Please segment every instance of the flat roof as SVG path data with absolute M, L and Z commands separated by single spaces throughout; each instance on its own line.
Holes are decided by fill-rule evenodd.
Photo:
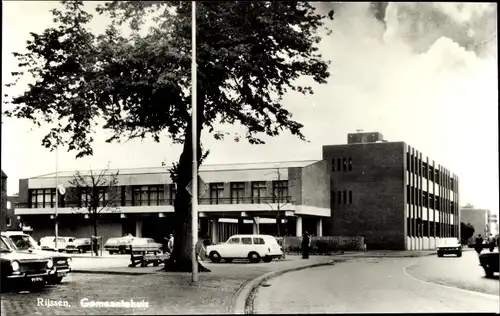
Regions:
M 289 161 L 275 162 L 266 162 L 244 163 L 222 164 L 202 165 L 199 170 L 200 172 L 207 171 L 232 171 L 241 170 L 264 169 L 286 168 L 295 167 L 304 167 L 320 161 L 321 159 L 316 160 Z M 168 172 L 168 167 L 141 167 L 139 168 L 109 169 L 107 173 L 115 173 L 119 171 L 121 175 L 146 174 L 155 174 Z M 72 177 L 76 170 L 74 171 L 58 171 L 58 177 Z M 41 175 L 29 178 L 29 179 L 44 178 L 50 178 L 55 177 L 56 173 L 55 172 L 47 174 Z M 83 174 L 87 174 L 91 171 L 85 170 L 78 170 Z M 91 172 L 98 173 L 104 169 L 96 169 Z

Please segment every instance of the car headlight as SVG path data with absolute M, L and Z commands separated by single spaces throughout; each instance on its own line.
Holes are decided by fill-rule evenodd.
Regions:
M 47 263 L 47 268 L 51 269 L 52 267 L 53 269 L 53 260 L 51 259 L 49 259 Z
M 72 262 L 72 259 L 71 258 L 67 258 L 67 262 L 69 266 Z
M 11 261 L 11 267 L 13 271 L 18 271 L 20 268 L 20 266 L 18 262 L 17 261 L 13 261 L 12 263 Z

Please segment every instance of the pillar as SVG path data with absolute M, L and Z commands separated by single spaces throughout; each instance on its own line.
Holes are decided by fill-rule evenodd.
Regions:
M 253 220 L 253 234 L 259 234 L 259 226 L 260 218 L 258 217 L 254 217 Z
M 302 218 L 301 216 L 297 216 L 296 221 L 296 236 L 302 236 Z
M 143 221 L 141 219 L 137 219 L 136 224 L 135 237 L 140 237 L 138 238 L 142 237 L 142 235 Z
M 238 234 L 243 234 L 244 232 L 244 219 L 243 217 L 239 217 L 238 220 Z
M 322 235 L 322 218 L 319 218 L 317 221 L 317 225 L 316 229 L 317 231 L 316 235 L 319 237 L 323 236 Z
M 211 229 L 211 235 L 212 243 L 215 244 L 218 242 L 217 228 L 218 224 L 218 219 L 216 218 L 214 219 L 212 219 L 210 223 Z

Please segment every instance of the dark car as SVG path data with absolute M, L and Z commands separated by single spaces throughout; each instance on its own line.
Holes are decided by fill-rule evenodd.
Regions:
M 500 272 L 499 269 L 499 261 L 500 259 L 498 249 L 491 252 L 486 252 L 482 253 L 479 257 L 480 263 L 484 270 L 486 277 L 493 277 L 495 272 Z
M 88 251 L 91 251 L 92 246 L 91 245 L 91 239 L 89 238 L 77 238 L 72 242 L 68 243 L 65 249 L 66 252 L 69 253 L 73 252 L 84 253 Z M 97 245 L 97 250 L 99 250 L 101 246 Z
M 1 285 L 3 289 L 15 285 L 26 286 L 39 285 L 43 286 L 48 281 L 49 273 L 53 267 L 53 263 L 52 258 L 35 254 L 25 253 L 17 251 L 11 241 L 4 236 L 0 236 L 0 259 L 1 281 Z
M 65 276 L 71 271 L 71 258 L 66 255 L 60 253 L 49 251 L 42 250 L 36 242 L 30 235 L 20 232 L 2 232 L 1 234 L 5 237 L 12 241 L 18 251 L 25 253 L 35 254 L 51 258 L 53 262 L 54 267 L 49 272 L 49 276 L 47 279 L 47 283 L 52 284 L 56 284 L 60 283 Z

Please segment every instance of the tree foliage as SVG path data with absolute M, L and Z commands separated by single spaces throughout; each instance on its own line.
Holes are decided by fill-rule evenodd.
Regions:
M 463 222 L 460 223 L 460 228 L 461 236 L 462 240 L 466 241 L 474 235 L 475 230 L 473 226 L 469 223 L 466 224 Z

